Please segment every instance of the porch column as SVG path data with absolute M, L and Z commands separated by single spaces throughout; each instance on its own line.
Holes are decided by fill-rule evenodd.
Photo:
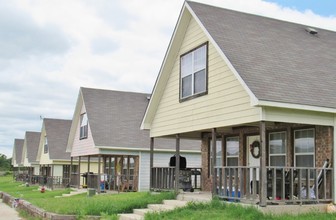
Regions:
M 81 168 L 80 170 L 81 162 L 81 156 L 79 156 L 78 159 L 78 174 L 77 178 L 78 186 L 78 190 L 80 187 L 80 176 Z
M 179 180 L 180 164 L 180 138 L 179 134 L 176 134 L 176 153 L 175 174 L 175 192 L 178 193 L 179 189 Z
M 150 139 L 150 191 L 153 187 L 153 159 L 154 143 L 154 139 L 152 136 Z
M 71 186 L 72 172 L 73 161 L 73 157 L 70 157 L 70 162 L 69 175 L 68 174 L 69 178 L 69 188 Z
M 98 189 L 98 193 L 101 193 L 100 183 L 101 169 L 101 156 L 99 153 L 98 158 L 98 174 L 97 179 Z
M 87 173 L 91 172 L 90 171 L 90 155 L 88 155 L 88 160 L 87 169 Z
M 266 176 L 267 178 L 266 161 L 266 128 L 265 121 L 261 121 L 260 124 L 260 137 L 261 147 L 260 152 L 261 150 L 260 165 L 260 201 L 259 205 L 262 207 L 266 207 L 267 187 L 267 181 Z
M 51 167 L 51 187 L 52 191 L 54 188 L 54 184 L 52 183 L 54 183 L 53 179 L 54 181 L 53 177 L 54 179 L 54 164 L 52 164 Z
M 332 164 L 333 168 L 333 179 L 332 181 L 333 187 L 332 200 L 335 205 L 336 203 L 336 181 L 334 180 L 336 176 L 336 145 L 336 114 L 334 114 L 334 118 L 333 135 L 333 149 L 332 147 L 333 155 L 333 160 Z
M 212 185 L 212 196 L 214 196 L 216 195 L 217 183 L 217 178 L 215 170 L 216 160 L 216 128 L 213 128 L 212 131 L 212 147 L 211 145 L 212 151 L 212 156 L 211 167 Z

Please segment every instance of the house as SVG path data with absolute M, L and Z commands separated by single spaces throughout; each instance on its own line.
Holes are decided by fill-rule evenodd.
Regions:
M 13 176 L 16 181 L 21 181 L 23 180 L 26 173 L 26 171 L 23 167 L 22 160 L 22 153 L 24 141 L 24 139 L 14 139 L 13 151 L 12 156 L 12 164 L 14 172 L 13 171 Z
M 202 141 L 202 189 L 225 199 L 258 204 L 262 207 L 279 202 L 299 204 L 310 202 L 336 202 L 334 193 L 336 188 L 335 171 L 329 164 L 335 164 L 336 132 L 336 33 L 328 30 L 220 8 L 194 2 L 186 1 L 183 7 L 162 65 L 141 125 L 142 129 L 150 130 L 151 139 L 166 137 L 196 138 Z
M 43 120 L 40 139 L 39 144 L 36 161 L 38 161 L 40 166 L 40 176 L 39 183 L 48 187 L 52 189 L 56 187 L 68 187 L 70 180 L 70 166 L 71 162 L 70 157 L 70 153 L 66 153 L 66 147 L 71 125 L 71 120 L 60 119 L 44 118 Z
M 67 151 L 71 153 L 71 158 L 78 158 L 79 163 L 86 160 L 88 164 L 88 174 L 79 171 L 80 175 L 85 175 L 87 183 L 87 187 L 96 188 L 100 191 L 109 190 L 125 190 L 140 191 L 149 190 L 150 186 L 149 179 L 150 169 L 150 151 L 154 152 L 156 159 L 153 163 L 157 166 L 163 166 L 168 167 L 168 163 L 175 152 L 175 140 L 165 139 L 158 139 L 156 145 L 155 149 L 150 149 L 149 131 L 142 131 L 139 129 L 143 115 L 147 105 L 151 94 L 107 90 L 81 87 L 79 93 L 73 118 L 67 147 Z M 187 141 L 181 142 L 181 153 L 186 158 L 188 167 L 199 168 L 201 164 L 200 147 L 200 141 Z M 98 171 L 92 171 L 90 165 L 92 158 L 98 162 Z
M 38 183 L 39 168 L 39 164 L 36 160 L 39 144 L 41 133 L 41 132 L 26 131 L 23 145 L 22 156 L 22 165 L 28 169 L 28 179 L 26 179 L 26 181 L 33 184 Z

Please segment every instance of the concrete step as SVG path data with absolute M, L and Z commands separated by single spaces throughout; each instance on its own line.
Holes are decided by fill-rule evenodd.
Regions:
M 182 201 L 195 202 L 210 202 L 212 199 L 212 197 L 210 193 L 197 193 L 197 192 L 192 193 L 184 192 L 186 193 L 182 193 L 178 194 L 177 199 L 178 200 Z
M 144 218 L 145 217 L 137 214 L 118 214 L 119 220 L 143 220 Z
M 154 212 L 154 210 L 147 208 L 143 209 L 133 209 L 133 213 L 139 215 L 143 216 L 147 213 L 152 212 Z
M 183 207 L 187 205 L 188 201 L 174 200 L 165 200 L 164 199 L 163 204 L 175 207 Z
M 150 204 L 149 203 L 148 208 L 153 210 L 154 211 L 160 212 L 163 211 L 169 211 L 174 209 L 176 207 L 172 206 L 163 204 Z

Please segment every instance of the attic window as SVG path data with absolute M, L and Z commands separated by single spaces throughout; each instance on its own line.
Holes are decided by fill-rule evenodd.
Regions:
M 80 127 L 80 135 L 79 139 L 84 139 L 88 137 L 88 121 L 87 114 L 85 113 L 81 115 L 80 117 L 81 121 L 80 119 L 81 122 Z
M 48 154 L 48 145 L 47 136 L 45 136 L 44 150 L 45 155 L 47 152 Z
M 207 55 L 208 45 L 209 44 L 205 43 L 194 49 L 180 56 L 180 101 L 183 101 L 193 97 L 203 95 L 207 93 Z
M 310 27 L 306 27 L 305 30 L 309 33 L 313 35 L 319 34 L 317 33 L 319 32 L 315 29 Z

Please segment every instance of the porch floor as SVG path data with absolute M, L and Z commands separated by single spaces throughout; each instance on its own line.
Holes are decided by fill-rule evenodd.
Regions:
M 185 201 L 202 202 L 210 202 L 212 200 L 212 196 L 211 192 L 202 191 L 188 192 L 183 192 L 183 191 L 179 193 L 177 197 L 177 200 Z

